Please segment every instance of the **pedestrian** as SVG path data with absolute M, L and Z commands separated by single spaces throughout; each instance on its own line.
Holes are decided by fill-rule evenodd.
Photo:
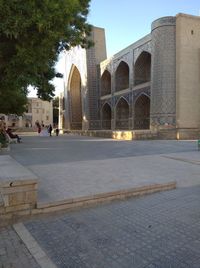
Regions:
M 60 135 L 59 134 L 59 131 L 58 126 L 55 131 L 56 131 L 56 136 Z
M 52 136 L 52 125 L 50 124 L 48 128 L 49 135 Z
M 36 125 L 38 132 L 39 135 L 41 131 L 41 126 L 38 120 L 35 122 L 35 126 Z

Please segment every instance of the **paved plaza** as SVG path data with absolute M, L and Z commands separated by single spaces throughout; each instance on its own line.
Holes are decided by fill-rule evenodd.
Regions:
M 23 143 L 11 145 L 10 157 L 12 157 L 25 168 L 24 173 L 28 172 L 32 172 L 32 178 L 38 178 L 39 182 L 38 198 L 40 202 L 51 202 L 101 193 L 127 189 L 134 187 L 158 183 L 177 181 L 178 186 L 186 186 L 199 184 L 200 180 L 199 176 L 200 172 L 200 154 L 197 150 L 197 146 L 196 141 L 127 141 L 119 141 L 108 139 L 94 138 L 66 135 L 56 137 L 40 137 L 36 136 L 30 137 L 23 137 Z
M 73 212 L 42 216 L 12 226 L 0 229 L 0 267 L 4 268 L 11 267 L 31 267 L 94 268 L 116 268 L 120 267 L 129 268 L 200 268 L 200 153 L 197 149 L 196 141 L 122 141 L 66 135 L 56 137 L 41 137 L 35 136 L 23 137 L 23 144 L 11 144 L 11 150 L 0 154 L 0 180 L 9 173 L 10 177 L 21 178 L 30 177 L 39 179 L 39 202 L 45 202 L 54 201 L 96 193 L 109 191 L 154 183 L 177 181 L 177 189 L 145 196 L 110 203 L 77 210 Z M 25 230 L 25 235 L 19 229 Z
M 26 227 L 51 259 L 55 263 L 57 267 L 62 267 L 73 268 L 77 267 L 86 268 L 131 268 L 200 268 L 200 195 L 200 186 L 196 188 L 184 188 L 155 194 L 125 201 L 117 202 L 59 216 L 25 223 Z
M 0 267 L 3 268 L 23 268 L 21 267 L 28 268 L 38 268 L 40 267 L 37 263 L 36 261 L 30 253 L 27 248 L 17 234 L 13 229 L 12 227 L 6 227 L 0 229 Z
M 43 250 L 44 254 L 42 256 L 48 257 L 55 266 L 59 268 L 136 268 L 200 268 L 200 186 L 194 186 L 181 188 L 174 190 L 121 201 L 116 201 L 108 204 L 76 211 L 28 221 L 24 223 L 25 227 L 37 242 L 38 248 Z M 31 268 L 37 266 L 29 255 L 22 241 L 18 237 L 10 227 L 0 231 L 0 267 L 27 267 Z M 20 266 L 21 260 L 26 265 Z M 37 255 L 40 250 L 35 250 Z M 51 266 L 40 266 L 50 268 Z M 7 233 L 11 234 L 5 237 Z

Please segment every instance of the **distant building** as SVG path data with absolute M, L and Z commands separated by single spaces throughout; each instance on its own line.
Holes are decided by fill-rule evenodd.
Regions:
M 37 121 L 41 124 L 47 125 L 52 124 L 53 124 L 53 102 L 44 101 L 40 99 L 36 98 L 28 98 L 28 102 L 26 111 L 22 116 L 18 116 L 14 114 L 5 115 L 0 113 L 0 117 L 4 117 L 7 126 L 14 127 L 27 127 L 27 128 L 36 126 L 35 125 L 36 120 Z
M 29 126 L 31 122 L 32 127 L 33 126 L 34 126 L 36 121 L 37 121 L 41 124 L 44 124 L 45 126 L 51 124 L 53 124 L 53 102 L 44 101 L 40 99 L 36 98 L 29 98 L 28 101 L 26 113 L 23 116 L 23 125 L 25 126 Z

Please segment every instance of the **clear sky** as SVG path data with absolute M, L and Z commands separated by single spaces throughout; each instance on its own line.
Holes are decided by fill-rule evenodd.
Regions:
M 133 43 L 151 32 L 151 24 L 154 20 L 164 16 L 174 16 L 179 13 L 184 13 L 199 16 L 200 14 L 200 0 L 121 0 L 92 0 L 90 6 L 90 12 L 88 18 L 88 22 L 95 26 L 105 28 L 106 37 L 107 55 L 109 57 Z M 63 90 L 63 79 L 55 79 L 54 83 L 56 87 L 56 96 Z M 64 62 L 62 58 L 58 65 L 58 71 L 62 73 L 64 72 Z M 34 93 L 30 94 L 34 96 Z
M 164 16 L 174 16 L 178 13 L 183 13 L 200 16 L 200 0 L 121 0 L 92 0 L 90 7 L 90 13 L 88 17 L 88 21 L 95 26 L 104 28 L 106 33 L 107 53 L 109 57 L 138 40 L 147 34 L 149 34 L 151 30 L 151 24 L 154 20 Z

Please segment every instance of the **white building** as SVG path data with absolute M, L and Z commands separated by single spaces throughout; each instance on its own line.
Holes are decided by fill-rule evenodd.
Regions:
M 30 122 L 32 126 L 34 126 L 36 121 L 37 121 L 41 124 L 44 124 L 45 126 L 51 124 L 53 124 L 53 102 L 44 101 L 40 99 L 36 98 L 29 98 L 28 101 L 27 110 L 23 117 L 23 125 L 25 126 Z
M 0 114 L 1 118 L 3 116 L 8 127 L 17 127 L 21 128 L 26 127 L 33 127 L 35 126 L 35 122 L 37 121 L 41 124 L 47 125 L 52 124 L 53 124 L 53 102 L 44 101 L 38 98 L 28 98 L 28 102 L 26 111 L 22 116 L 18 116 L 13 114 L 6 115 Z

